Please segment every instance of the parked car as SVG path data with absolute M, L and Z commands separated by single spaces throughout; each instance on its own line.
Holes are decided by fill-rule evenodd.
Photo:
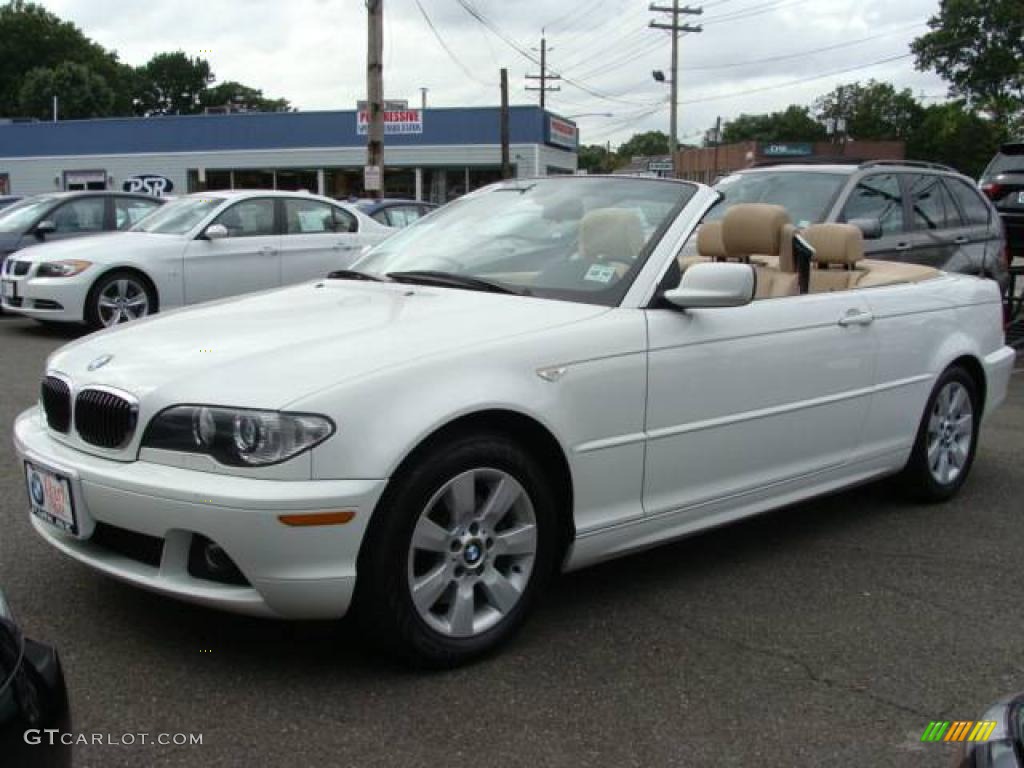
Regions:
M 701 184 L 629 177 L 570 176 L 504 181 L 467 195 L 385 241 L 329 279 L 187 310 L 79 340 L 51 354 L 43 374 L 41 403 L 15 419 L 16 453 L 54 494 L 29 499 L 31 525 L 51 546 L 95 570 L 164 595 L 235 612 L 284 618 L 335 618 L 353 608 L 369 638 L 421 663 L 450 666 L 491 650 L 522 623 L 555 569 L 576 569 L 754 514 L 891 474 L 918 497 L 936 502 L 952 497 L 968 478 L 982 421 L 1004 400 L 1016 355 L 1004 343 L 999 292 L 994 282 L 919 266 L 864 259 L 860 229 L 846 224 L 817 225 L 798 238 L 783 208 L 765 205 L 735 206 L 720 223 L 730 263 L 698 263 L 680 273 L 680 249 L 719 195 Z M 480 223 L 506 221 L 508 241 L 576 229 L 541 268 L 492 261 Z M 752 301 L 757 283 L 772 286 L 776 298 Z M 801 289 L 813 256 L 818 279 Z M 751 253 L 763 254 L 764 266 L 741 263 Z
M 0 195 L 0 211 L 14 204 L 23 199 L 21 196 L 11 195 Z
M 980 184 L 982 191 L 988 196 L 1003 219 L 1010 256 L 1024 258 L 1024 139 L 1004 144 L 983 173 Z
M 328 199 L 301 193 L 255 191 L 197 193 L 177 199 L 138 223 L 131 231 L 35 247 L 9 259 L 2 277 L 3 309 L 45 321 L 85 323 L 94 328 L 109 327 L 167 309 L 308 280 L 350 265 L 365 247 L 378 242 L 393 232 L 352 208 Z
M 162 199 L 145 195 L 115 192 L 68 192 L 39 195 L 23 199 L 0 211 L 0 268 L 8 255 L 25 247 L 107 232 L 128 230 L 164 203 Z
M 770 203 L 785 206 L 797 227 L 826 222 L 850 222 L 860 227 L 865 235 L 865 252 L 869 258 L 925 265 L 948 271 L 994 278 L 1004 293 L 1009 284 L 1007 247 L 997 212 L 972 180 L 947 167 L 929 163 L 878 161 L 858 164 L 786 164 L 752 168 L 721 178 L 714 186 L 725 198 L 709 216 L 709 220 L 720 219 L 731 206 L 738 203 Z
M 436 203 L 395 198 L 386 198 L 382 199 L 361 199 L 355 202 L 356 208 L 380 223 L 390 227 L 401 228 L 405 227 L 439 207 Z
M 42 768 L 66 768 L 71 765 L 72 747 L 64 743 L 59 734 L 70 734 L 71 722 L 65 679 L 57 652 L 54 648 L 24 637 L 2 592 L 0 592 L 0 751 L 4 766 Z

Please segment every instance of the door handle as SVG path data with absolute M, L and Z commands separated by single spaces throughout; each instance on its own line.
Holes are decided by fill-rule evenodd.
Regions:
M 838 325 L 842 327 L 846 327 L 858 325 L 863 326 L 869 325 L 874 321 L 874 317 L 871 312 L 854 309 L 849 309 L 838 321 Z
M 960 236 L 954 239 L 954 243 L 959 245 L 963 245 L 969 243 L 969 238 L 966 236 Z
M 894 250 L 899 251 L 906 251 L 911 249 L 911 243 L 907 242 L 901 242 L 896 244 Z
M 277 253 L 277 249 L 273 247 L 269 246 L 265 246 L 260 249 L 260 253 L 264 255 L 274 255 Z

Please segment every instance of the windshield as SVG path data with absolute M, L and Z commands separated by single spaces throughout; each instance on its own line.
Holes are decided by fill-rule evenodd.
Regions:
M 691 184 L 632 178 L 563 177 L 499 183 L 449 204 L 384 241 L 354 265 L 353 269 L 382 276 L 404 272 L 431 272 L 485 280 L 527 295 L 613 305 L 621 300 L 654 243 L 678 210 L 692 197 L 697 188 Z
M 710 211 L 705 220 L 716 220 L 722 218 L 731 205 L 739 203 L 769 203 L 783 206 L 788 212 L 793 223 L 802 228 L 823 221 L 833 200 L 848 177 L 842 174 L 815 172 L 778 171 L 734 174 L 721 179 L 715 186 L 716 190 L 722 193 L 724 199 Z
M 53 206 L 55 200 L 50 197 L 35 197 L 18 202 L 0 211 L 0 233 L 22 233 Z
M 181 235 L 188 232 L 200 223 L 203 219 L 224 202 L 224 198 L 216 197 L 187 197 L 166 204 L 139 222 L 131 231 L 170 235 Z
M 985 174 L 987 176 L 1010 172 L 1024 172 L 1024 144 L 1018 145 L 1008 145 L 1004 147 L 1002 151 L 995 156 Z

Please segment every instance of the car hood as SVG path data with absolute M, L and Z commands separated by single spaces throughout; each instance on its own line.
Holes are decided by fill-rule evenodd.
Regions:
M 140 232 L 114 232 L 83 236 L 43 243 L 26 248 L 23 253 L 19 251 L 19 259 L 36 261 L 62 259 L 102 259 L 106 257 L 122 256 L 133 248 L 152 245 L 159 242 L 180 243 L 180 238 L 174 236 L 156 235 Z
M 601 306 L 446 288 L 327 280 L 216 302 L 160 315 L 83 338 L 53 353 L 47 368 L 70 376 L 76 385 L 101 384 L 125 390 L 156 407 L 178 402 L 200 402 L 249 407 L 278 408 L 326 387 L 392 367 L 413 366 L 418 358 L 450 353 L 587 319 L 609 311 Z M 108 355 L 111 359 L 100 367 L 95 364 Z

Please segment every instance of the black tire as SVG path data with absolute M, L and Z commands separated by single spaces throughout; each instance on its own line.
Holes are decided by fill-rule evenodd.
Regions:
M 472 433 L 452 438 L 420 452 L 392 480 L 375 511 L 360 554 L 354 612 L 365 637 L 376 648 L 384 648 L 417 667 L 450 668 L 482 656 L 509 639 L 524 622 L 536 598 L 554 570 L 560 548 L 556 501 L 550 482 L 537 462 L 519 445 L 499 435 Z M 494 626 L 468 637 L 454 637 L 433 628 L 417 609 L 412 600 L 410 547 L 420 516 L 447 483 L 471 470 L 504 472 L 518 482 L 532 506 L 536 528 L 536 547 L 531 569 L 517 603 Z
M 905 494 L 916 500 L 928 503 L 937 503 L 953 498 L 966 481 L 975 457 L 982 413 L 977 383 L 970 373 L 960 366 L 952 366 L 940 375 L 929 397 L 925 411 L 920 422 L 911 456 L 906 466 L 897 478 Z M 944 482 L 938 476 L 929 459 L 928 452 L 936 434 L 930 427 L 940 405 L 938 401 L 943 392 L 950 386 L 963 388 L 969 401 L 971 410 L 971 430 L 966 457 L 956 476 Z
M 84 308 L 84 318 L 87 325 L 92 329 L 96 330 L 107 327 L 102 320 L 99 302 L 102 294 L 119 281 L 126 280 L 144 294 L 147 304 L 147 309 L 145 314 L 136 319 L 156 313 L 158 309 L 158 297 L 149 280 L 139 273 L 131 270 L 116 270 L 101 276 L 91 288 L 87 296 Z

